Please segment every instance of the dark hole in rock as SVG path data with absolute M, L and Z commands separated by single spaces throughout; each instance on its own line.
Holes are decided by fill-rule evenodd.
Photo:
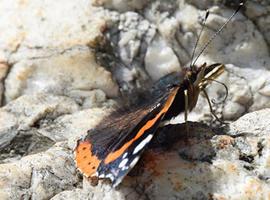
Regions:
M 55 142 L 54 142 L 48 138 L 41 135 L 37 133 L 36 129 L 32 129 L 28 131 L 20 131 L 20 132 L 11 142 L 8 146 L 0 150 L 0 163 L 4 163 L 19 159 L 24 156 L 41 152 L 46 150 L 53 146 Z
M 244 165 L 244 168 L 249 171 L 255 170 L 254 169 L 254 167 L 250 165 Z
M 258 150 L 258 155 L 261 156 L 262 156 L 262 152 L 264 147 L 262 143 L 263 142 L 258 142 L 257 146 Z
M 239 160 L 242 160 L 249 163 L 252 163 L 254 159 L 254 157 L 250 155 L 241 154 L 239 157 Z
M 259 176 L 258 174 L 258 178 L 261 180 L 265 181 L 269 181 L 270 180 L 270 176 L 260 174 Z

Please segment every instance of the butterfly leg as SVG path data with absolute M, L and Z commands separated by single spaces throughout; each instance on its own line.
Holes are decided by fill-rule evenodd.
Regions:
M 224 122 L 220 119 L 219 119 L 213 110 L 212 107 L 209 97 L 207 93 L 203 88 L 202 90 L 207 100 L 211 114 L 215 117 L 216 120 L 222 124 L 227 124 Z
M 185 111 L 184 116 L 185 120 L 186 130 L 187 134 L 189 134 L 189 130 L 188 119 L 188 90 L 184 90 L 185 104 Z

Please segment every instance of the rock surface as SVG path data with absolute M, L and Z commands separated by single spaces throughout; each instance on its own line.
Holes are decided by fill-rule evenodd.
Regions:
M 118 199 L 169 199 L 167 198 L 179 199 L 268 199 L 270 194 L 269 179 L 270 174 L 269 161 L 269 131 L 270 109 L 266 109 L 248 114 L 231 124 L 227 128 L 223 130 L 218 129 L 214 131 L 207 126 L 196 123 L 190 123 L 191 130 L 187 141 L 184 140 L 185 125 L 175 125 L 166 127 L 160 130 L 157 136 L 156 144 L 146 151 L 143 157 L 137 165 L 125 179 L 118 189 L 113 189 L 108 183 L 100 182 L 98 186 L 91 186 L 87 179 L 84 180 L 83 189 L 76 189 L 72 191 L 66 191 L 56 195 L 53 199 Z
M 259 1 L 248 1 L 244 7 L 218 36 L 198 59 L 197 64 L 219 62 L 226 64 L 226 72 L 217 79 L 228 86 L 228 97 L 224 102 L 225 88 L 221 85 L 213 82 L 207 89 L 209 96 L 219 103 L 212 105 L 218 116 L 230 123 L 226 126 L 215 126 L 215 121 L 209 112 L 206 99 L 201 95 L 196 107 L 189 117 L 190 123 L 190 132 L 187 137 L 184 124 L 170 125 L 160 128 L 150 147 L 139 162 L 116 190 L 106 181 L 100 181 L 97 186 L 93 186 L 76 171 L 72 150 L 76 144 L 77 139 L 85 135 L 87 130 L 95 127 L 117 104 L 117 97 L 129 92 L 134 99 L 135 91 L 146 88 L 155 80 L 173 71 L 180 71 L 191 62 L 191 57 L 195 42 L 201 29 L 205 10 L 209 8 L 210 14 L 196 51 L 197 56 L 203 46 L 234 11 L 236 4 L 231 1 L 215 1 L 215 7 L 212 1 L 171 1 L 153 0 L 149 1 L 133 0 L 126 1 L 118 0 L 57 1 L 47 0 L 13 1 L 1 0 L 0 8 L 0 95 L 0 199 L 55 199 L 217 199 L 270 199 L 270 82 L 269 29 L 270 4 L 267 0 Z M 174 122 L 183 122 L 181 114 Z M 202 121 L 214 126 L 209 126 L 197 121 Z
M 63 144 L 59 144 L 54 147 L 50 148 L 48 151 L 32 155 L 27 156 L 18 161 L 10 163 L 2 164 L 0 167 L 0 180 L 1 190 L 0 194 L 2 199 L 31 199 L 48 199 L 63 190 L 67 189 L 71 189 L 78 184 L 78 178 L 76 174 L 76 170 L 72 156 L 72 154 Z

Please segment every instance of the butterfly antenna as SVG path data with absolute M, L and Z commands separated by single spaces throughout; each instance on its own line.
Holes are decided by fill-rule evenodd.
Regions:
M 203 21 L 202 27 L 199 34 L 195 44 L 193 50 L 191 58 L 190 68 L 191 68 L 193 67 L 192 62 L 193 64 L 193 60 L 195 53 L 196 49 L 198 45 L 198 43 L 200 39 L 202 33 L 205 27 L 206 22 L 209 15 L 209 10 L 207 10 L 205 16 L 204 20 Z
M 232 19 L 239 11 L 241 9 L 244 4 L 245 3 L 241 2 L 238 7 L 234 12 L 227 20 L 212 36 L 206 43 L 203 47 L 202 49 L 192 64 L 191 62 L 191 65 L 194 66 L 196 62 L 201 55 L 209 45 L 216 37 L 216 36 L 220 34 L 220 33 Z

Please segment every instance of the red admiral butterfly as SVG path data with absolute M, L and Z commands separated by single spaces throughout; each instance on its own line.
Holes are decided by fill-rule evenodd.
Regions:
M 192 110 L 196 105 L 200 91 L 205 92 L 205 88 L 210 82 L 215 80 L 224 70 L 224 65 L 218 63 L 208 66 L 205 64 L 199 67 L 192 66 L 179 73 L 172 73 L 162 78 L 156 83 L 152 89 L 145 94 L 144 98 L 141 102 L 125 111 L 116 111 L 107 117 L 98 125 L 93 129 L 88 131 L 86 136 L 78 141 L 75 150 L 75 160 L 78 168 L 86 177 L 109 178 L 112 182 L 113 186 L 117 186 L 138 161 L 141 155 L 153 137 L 159 125 L 162 121 L 170 119 L 176 116 L 181 112 L 185 112 L 185 119 L 187 119 L 187 112 Z M 231 16 L 227 22 L 233 17 L 240 8 Z M 225 26 L 224 24 L 218 32 Z

